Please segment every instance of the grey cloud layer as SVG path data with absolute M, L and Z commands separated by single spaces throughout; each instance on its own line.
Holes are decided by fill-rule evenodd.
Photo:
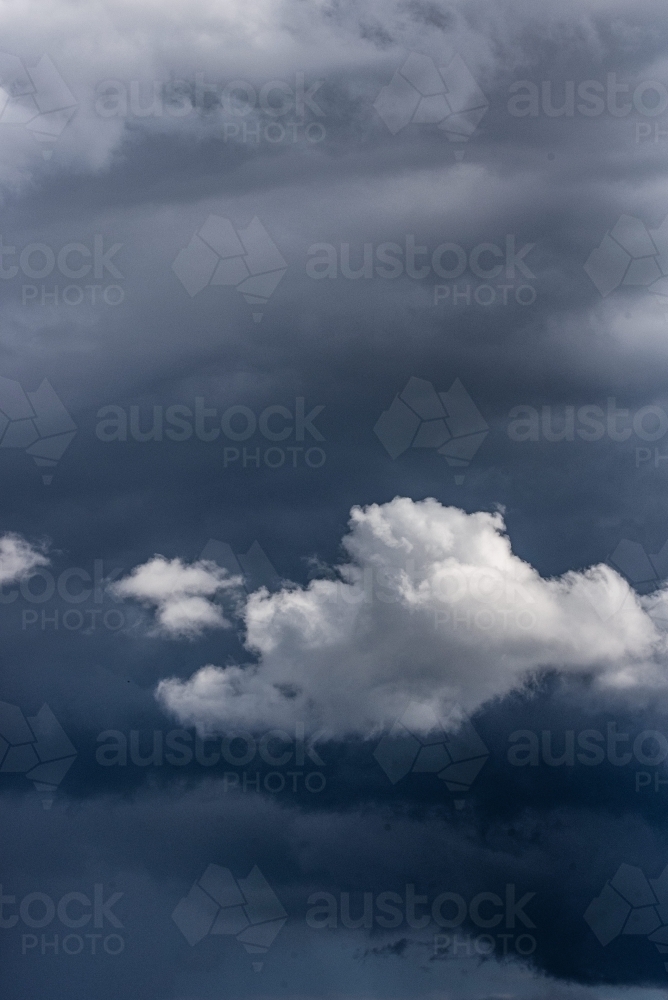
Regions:
M 47 485 L 26 448 L 0 446 L 0 620 L 3 631 L 2 699 L 32 718 L 47 701 L 79 753 L 47 812 L 23 774 L 0 773 L 8 815 L 1 885 L 9 894 L 119 891 L 126 946 L 119 958 L 21 953 L 21 933 L 1 928 L 7 996 L 129 991 L 143 997 L 428 995 L 593 998 L 650 997 L 666 983 L 663 959 L 649 940 L 630 934 L 602 947 L 581 916 L 623 862 L 656 877 L 666 865 L 662 764 L 550 765 L 544 761 L 543 729 L 555 756 L 586 729 L 632 733 L 663 732 L 664 644 L 662 548 L 668 535 L 665 513 L 666 436 L 632 425 L 642 408 L 668 409 L 664 374 L 668 309 L 642 284 L 622 284 L 627 250 L 603 261 L 602 294 L 583 266 L 623 215 L 651 234 L 666 218 L 664 118 L 640 103 L 645 80 L 667 83 L 665 13 L 650 3 L 454 4 L 423 2 L 332 4 L 105 3 L 104 7 L 22 0 L 0 11 L 4 51 L 21 63 L 0 61 L 0 86 L 22 83 L 23 120 L 10 125 L 1 93 L 0 373 L 31 393 L 47 379 L 78 429 Z M 149 736 L 195 721 L 216 727 L 293 725 L 296 709 L 334 730 L 323 793 L 223 793 L 224 767 L 99 766 L 97 736 L 106 729 Z M 510 961 L 438 960 L 404 928 L 310 931 L 304 921 L 309 891 L 349 894 L 359 915 L 365 893 L 404 892 L 407 882 L 428 893 L 531 892 L 538 951 Z M 388 728 L 415 696 L 427 706 L 457 700 L 469 710 L 490 754 L 460 809 L 435 774 L 411 774 L 392 785 L 366 742 L 340 733 Z M 210 935 L 192 950 L 171 920 L 172 909 L 212 862 L 244 879 L 257 863 L 291 917 L 256 974 L 252 957 L 231 937 Z M 393 460 L 372 429 L 413 375 L 445 394 L 459 378 L 489 430 L 463 473 L 432 449 L 409 446 Z M 451 142 L 435 121 L 390 131 L 373 104 L 414 51 L 444 66 L 461 55 L 489 104 L 466 143 Z M 256 216 L 288 267 L 273 291 L 250 302 L 231 280 L 262 263 L 232 242 L 204 251 L 207 271 L 187 291 L 171 266 L 212 215 L 228 220 L 238 238 Z M 490 565 L 527 591 L 540 611 L 537 628 L 464 628 L 487 605 L 484 590 L 448 604 L 437 595 L 436 578 Z M 287 586 L 249 599 L 201 555 L 210 538 L 243 555 L 257 542 Z M 36 68 L 46 52 L 77 104 L 59 135 L 42 141 L 34 111 L 56 102 L 54 128 L 69 115 L 69 98 L 41 83 Z M 539 763 L 516 767 L 507 760 L 511 732 L 535 730 Z M 538 114 L 510 113 L 511 86 L 529 80 Z M 105 406 L 125 414 L 126 439 L 104 440 L 99 431 Z M 627 254 L 643 281 L 660 265 L 641 239 Z M 510 411 L 532 407 L 532 430 L 524 442 L 509 435 Z M 434 78 L 421 114 L 443 112 L 441 84 Z M 294 429 L 299 398 L 322 438 Z M 390 577 L 412 546 L 418 579 Z M 595 115 L 580 110 L 586 80 L 604 103 Z M 253 86 L 257 104 L 243 115 L 244 89 L 223 91 L 235 79 Z M 168 412 L 192 424 L 191 436 L 174 440 Z M 524 681 L 541 667 L 566 669 L 560 680 Z M 194 431 L 197 406 L 217 410 L 203 424 L 212 441 Z M 283 97 L 306 105 L 279 116 L 271 113 Z M 581 436 L 593 414 L 605 430 L 594 440 Z M 402 78 L 401 89 L 411 110 L 419 99 Z M 309 275 L 316 257 L 334 278 Z M 350 508 L 367 509 L 347 534 Z M 150 434 L 157 407 L 163 435 Z M 243 420 L 258 424 L 244 440 Z

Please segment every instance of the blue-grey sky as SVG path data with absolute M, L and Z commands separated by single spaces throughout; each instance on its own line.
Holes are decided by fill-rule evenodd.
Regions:
M 159 1000 L 319 1000 L 493 1000 L 656 1000 L 668 989 L 668 517 L 664 500 L 668 478 L 668 17 L 655 3 L 432 2 L 284 3 L 21 0 L 0 5 L 0 649 L 0 793 L 3 799 L 0 922 L 3 996 Z

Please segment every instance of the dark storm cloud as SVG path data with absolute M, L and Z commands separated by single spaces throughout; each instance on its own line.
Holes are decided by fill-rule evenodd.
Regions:
M 418 981 L 447 983 L 459 966 L 453 958 L 466 959 L 472 972 L 492 950 L 513 955 L 512 966 L 487 969 L 492 978 L 520 976 L 516 947 L 534 967 L 555 976 L 587 983 L 663 983 L 662 959 L 652 944 L 640 936 L 623 939 L 611 948 L 597 941 L 582 915 L 622 864 L 639 866 L 653 879 L 665 868 L 666 840 L 636 818 L 602 819 L 594 813 L 557 809 L 544 821 L 528 810 L 514 823 L 493 822 L 482 837 L 473 837 L 470 821 L 418 820 L 386 810 L 374 816 L 358 812 L 313 814 L 285 813 L 251 795 L 227 799 L 204 785 L 200 792 L 166 796 L 158 790 L 130 804 L 101 800 L 64 811 L 61 804 L 45 815 L 36 801 L 13 810 L 13 828 L 4 834 L 10 875 L 4 882 L 6 920 L 11 918 L 28 892 L 44 893 L 57 901 L 68 891 L 91 895 L 94 882 L 105 887 L 104 898 L 122 892 L 114 911 L 121 924 L 101 927 L 106 934 L 116 930 L 126 943 L 119 960 L 83 958 L 74 968 L 61 965 L 55 983 L 107 971 L 144 982 L 140 967 L 158 962 L 177 972 L 185 963 L 193 975 L 205 976 L 224 961 L 246 994 L 251 960 L 233 940 L 208 939 L 188 948 L 171 919 L 172 910 L 210 863 L 228 867 L 240 879 L 256 864 L 287 910 L 288 923 L 266 957 L 265 972 L 273 985 L 282 976 L 314 986 L 314 968 L 329 989 L 338 981 L 337 953 L 344 953 L 355 968 L 360 948 L 379 953 L 373 975 L 418 976 Z M 4 936 L 9 968 L 24 975 L 55 976 L 40 943 L 40 902 L 33 902 L 28 921 L 6 928 Z M 95 850 L 82 857 L 74 845 L 63 847 L 60 837 L 75 825 L 78 843 L 95 843 Z M 64 928 L 54 920 L 48 925 L 49 941 Z M 402 957 L 399 966 L 386 967 L 391 955 Z M 47 829 L 53 849 L 41 847 Z M 401 920 L 383 907 L 398 906 Z M 38 944 L 22 937 L 38 931 Z M 330 929 L 319 927 L 329 913 Z M 459 953 L 452 953 L 456 929 Z M 371 905 L 369 920 L 361 917 Z
M 47 487 L 33 459 L 21 449 L 0 451 L 2 528 L 50 545 L 54 585 L 70 570 L 128 573 L 156 553 L 193 562 L 211 537 L 245 554 L 256 539 L 281 577 L 304 584 L 315 561 L 335 564 L 352 505 L 431 496 L 470 512 L 503 505 L 513 550 L 547 577 L 610 559 L 624 538 L 657 555 L 668 537 L 665 512 L 666 436 L 610 434 L 606 422 L 611 406 L 628 411 L 612 429 L 627 428 L 642 407 L 668 408 L 665 378 L 666 309 L 643 287 L 618 287 L 603 299 L 583 266 L 622 214 L 655 231 L 666 217 L 664 117 L 642 103 L 644 81 L 667 81 L 664 14 L 652 4 L 557 4 L 535 13 L 521 5 L 413 3 L 205 10 L 200 4 L 176 4 L 169 24 L 151 5 L 89 13 L 21 4 L 4 15 L 4 48 L 31 66 L 48 50 L 79 106 L 47 160 L 30 134 L 4 125 L 3 192 L 3 267 L 20 271 L 1 280 L 0 373 L 32 393 L 46 377 L 78 427 Z M 27 893 L 119 892 L 125 951 L 117 957 L 21 954 L 21 933 L 2 929 L 8 997 L 26 994 L 197 997 L 243 996 L 410 995 L 447 990 L 461 996 L 613 996 L 588 984 L 664 985 L 663 958 L 644 936 L 623 936 L 603 947 L 581 916 L 623 863 L 656 878 L 666 866 L 663 763 L 649 765 L 653 743 L 633 744 L 643 731 L 665 732 L 661 708 L 556 680 L 483 707 L 473 718 L 490 756 L 459 809 L 434 774 L 409 774 L 393 785 L 373 756 L 375 740 L 327 741 L 294 770 L 324 773 L 325 787 L 258 791 L 272 764 L 166 764 L 166 735 L 182 725 L 156 705 L 154 687 L 164 677 L 187 679 L 203 665 L 249 662 L 235 632 L 212 632 L 193 642 L 147 636 L 149 612 L 105 597 L 73 601 L 57 593 L 43 601 L 21 595 L 1 607 L 3 676 L 0 697 L 31 716 L 48 702 L 78 752 L 48 812 L 24 774 L 0 775 L 6 811 L 3 891 L 21 898 Z M 474 951 L 463 973 L 442 945 L 410 928 L 314 931 L 305 922 L 311 892 L 349 893 L 359 915 L 364 893 L 405 892 L 407 883 L 426 895 L 531 892 L 536 951 L 499 964 Z M 210 862 L 228 867 L 241 879 L 257 863 L 290 914 L 259 975 L 238 941 L 210 937 L 191 950 L 171 920 L 172 909 Z M 325 407 L 313 421 L 322 438 L 286 439 L 285 448 L 321 447 L 326 460 L 300 450 L 272 469 L 264 453 L 284 445 L 257 432 L 247 441 L 184 439 L 101 441 L 102 407 L 138 408 L 141 430 L 151 428 L 154 408 L 195 407 L 198 396 L 208 408 L 246 407 L 257 417 L 268 407 Z M 459 377 L 490 429 L 459 486 L 441 455 L 412 449 L 392 460 L 372 429 L 413 375 L 444 391 Z M 490 105 L 467 143 L 451 143 L 435 125 L 410 124 L 392 135 L 372 105 L 412 50 L 442 63 L 460 54 Z M 260 311 L 233 288 L 207 285 L 190 297 L 171 265 L 211 214 L 229 219 L 237 233 L 257 215 L 288 267 Z M 284 81 L 295 96 L 303 72 L 305 89 L 322 80 L 304 114 L 304 129 L 263 131 L 288 116 L 226 114 L 221 87 L 230 80 Z M 221 89 L 206 113 L 143 115 L 102 115 L 94 108 L 105 79 L 140 88 L 141 109 L 174 78 L 197 103 L 196 73 Z M 444 242 L 460 247 L 468 263 L 457 279 L 439 276 L 431 255 Z M 99 276 L 71 278 L 97 240 L 118 250 Z M 511 735 L 523 729 L 536 736 L 539 762 L 518 767 L 510 761 Z M 40 278 L 40 250 L 21 264 L 21 251 L 32 244 L 80 250 Z M 524 405 L 537 415 L 538 440 L 512 440 L 510 411 Z M 511 87 L 528 80 L 539 100 L 535 116 L 510 113 Z M 123 734 L 128 764 L 97 762 L 104 730 Z M 600 731 L 605 759 L 591 767 L 576 757 L 582 731 Z M 579 435 L 581 407 L 601 407 L 604 433 L 591 442 Z M 605 106 L 595 114 L 580 111 L 578 86 L 593 79 Z M 378 247 L 392 242 L 403 272 L 383 278 Z M 405 273 L 409 240 L 428 249 L 413 264 L 429 270 L 423 279 Z M 483 245 L 479 262 L 487 272 L 500 258 L 505 273 L 490 281 L 471 270 L 471 252 Z M 608 757 L 608 726 L 630 739 L 614 745 L 632 761 L 618 766 Z M 334 259 L 337 278 L 309 276 L 309 260 Z M 161 765 L 133 763 L 148 755 L 156 731 L 163 741 Z M 509 276 L 508 236 L 516 249 L 533 245 Z M 573 439 L 549 441 L 567 422 L 574 409 Z M 517 301 L 520 284 L 535 290 L 535 302 Z M 121 287 L 119 305 L 104 300 L 107 286 Z M 481 934 L 468 916 L 458 933 Z M 609 77 L 627 89 L 609 97 Z

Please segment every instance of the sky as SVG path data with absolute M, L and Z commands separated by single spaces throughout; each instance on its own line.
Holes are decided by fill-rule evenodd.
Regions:
M 517 0 L 253 1 L 0 0 L 0 830 L 0 978 L 3 998 L 198 1000 L 654 1000 L 668 995 L 668 389 L 668 14 L 659 4 L 556 0 L 548 6 Z

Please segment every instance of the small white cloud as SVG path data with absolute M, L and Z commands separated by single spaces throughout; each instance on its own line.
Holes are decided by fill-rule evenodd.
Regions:
M 133 569 L 128 576 L 112 584 L 109 589 L 114 596 L 126 599 L 135 599 L 145 606 L 155 609 L 157 631 L 172 637 L 197 637 L 207 628 L 228 628 L 232 625 L 226 618 L 220 605 L 214 599 L 225 591 L 241 588 L 240 578 L 230 576 L 226 570 L 209 561 L 197 561 L 189 566 L 177 558 L 169 560 L 158 554 L 146 563 Z
M 48 565 L 50 561 L 43 551 L 32 546 L 21 535 L 14 533 L 6 533 L 0 537 L 0 586 L 21 580 L 30 575 L 35 568 Z
M 391 503 L 352 509 L 349 534 L 342 541 L 348 560 L 337 568 L 340 579 L 316 579 L 306 589 L 292 585 L 270 595 L 263 591 L 250 596 L 244 610 L 247 648 L 258 656 L 255 664 L 243 666 L 204 666 L 187 681 L 164 679 L 157 688 L 158 700 L 182 721 L 207 729 L 219 726 L 272 727 L 301 719 L 337 734 L 374 732 L 398 718 L 409 701 L 442 718 L 455 703 L 468 713 L 519 686 L 535 671 L 548 668 L 593 674 L 603 688 L 668 691 L 665 672 L 666 637 L 650 616 L 649 607 L 611 567 L 601 565 L 548 580 L 512 552 L 501 513 L 467 513 L 431 499 L 419 502 L 397 497 Z

